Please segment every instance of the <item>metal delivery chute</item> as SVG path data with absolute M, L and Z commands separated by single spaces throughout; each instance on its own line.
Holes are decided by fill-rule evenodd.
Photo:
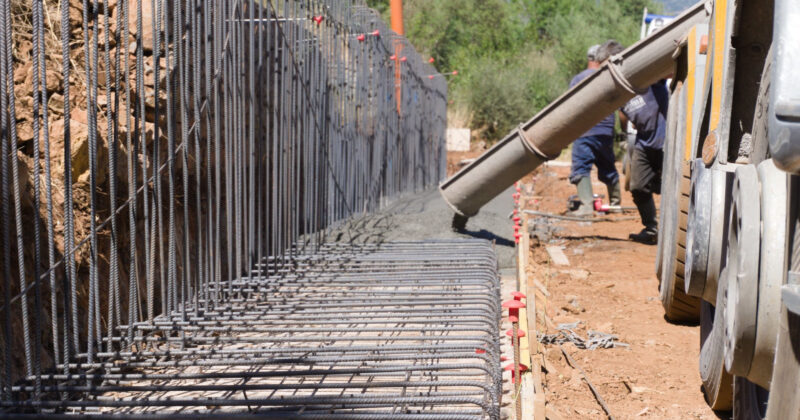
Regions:
M 604 118 L 621 107 L 640 92 L 659 80 L 668 77 L 674 70 L 674 54 L 691 27 L 708 21 L 714 4 L 710 1 L 696 4 L 658 32 L 628 48 L 620 54 L 612 57 L 593 74 L 575 86 L 541 111 L 529 121 L 521 125 L 475 161 L 441 184 L 440 189 L 444 199 L 455 210 L 454 227 L 462 227 L 468 218 L 478 213 L 480 208 L 511 185 L 546 161 L 557 157 L 563 149 Z

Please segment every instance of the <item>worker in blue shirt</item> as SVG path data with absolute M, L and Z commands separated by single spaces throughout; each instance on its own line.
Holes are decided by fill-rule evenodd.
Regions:
M 631 122 L 637 131 L 634 148 L 632 152 L 630 187 L 634 202 L 639 212 L 644 228 L 638 233 L 631 234 L 629 239 L 646 244 L 656 244 L 658 235 L 657 212 L 653 194 L 660 194 L 663 159 L 663 148 L 666 132 L 666 122 L 669 103 L 669 92 L 663 79 L 649 87 L 646 91 L 630 100 L 620 111 L 620 120 L 624 127 L 627 121 Z M 598 59 L 602 62 L 625 49 L 618 42 L 611 40 L 602 45 L 598 52 Z
M 593 212 L 593 194 L 590 173 L 593 165 L 597 167 L 599 180 L 608 186 L 609 204 L 613 206 L 621 206 L 621 192 L 618 172 L 615 166 L 615 157 L 613 149 L 615 119 L 613 114 L 611 114 L 576 140 L 572 146 L 572 162 L 570 180 L 577 188 L 580 206 L 570 214 L 577 216 L 591 216 Z M 594 45 L 587 50 L 587 69 L 575 76 L 570 83 L 570 88 L 574 86 L 596 71 L 600 65 L 596 56 L 600 45 Z

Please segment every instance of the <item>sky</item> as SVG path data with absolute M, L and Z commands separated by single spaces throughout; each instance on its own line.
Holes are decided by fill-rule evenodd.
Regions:
M 656 0 L 664 5 L 664 12 L 668 14 L 676 14 L 695 4 L 699 0 Z

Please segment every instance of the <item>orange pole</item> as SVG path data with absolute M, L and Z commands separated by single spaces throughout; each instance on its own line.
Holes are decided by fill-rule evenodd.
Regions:
M 390 7 L 391 18 L 391 22 L 392 30 L 399 35 L 404 35 L 403 9 L 402 4 L 402 0 L 391 0 Z
M 397 106 L 397 111 L 400 116 L 402 116 L 402 62 L 400 61 L 403 45 L 399 39 L 395 41 L 395 82 Z M 392 30 L 397 34 L 401 36 L 404 35 L 404 30 L 403 13 L 402 0 L 391 0 L 390 4 L 391 22 Z

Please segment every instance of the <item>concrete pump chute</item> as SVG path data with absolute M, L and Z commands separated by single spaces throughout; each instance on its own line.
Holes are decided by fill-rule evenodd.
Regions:
M 596 72 L 582 81 L 545 108 L 529 121 L 521 125 L 475 161 L 441 184 L 440 190 L 445 200 L 455 211 L 454 227 L 462 227 L 468 218 L 476 214 L 480 208 L 511 185 L 546 161 L 557 157 L 563 149 L 608 115 L 621 107 L 637 94 L 659 80 L 668 77 L 674 70 L 674 54 L 693 26 L 708 21 L 713 7 L 712 1 L 698 3 L 655 34 L 637 43 L 610 59 Z

